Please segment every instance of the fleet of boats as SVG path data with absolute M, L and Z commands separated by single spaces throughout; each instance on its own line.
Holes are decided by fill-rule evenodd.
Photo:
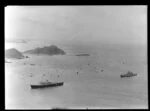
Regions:
M 40 84 L 31 85 L 32 90 L 33 89 L 41 88 L 54 87 L 61 86 L 65 83 L 63 82 L 49 82 L 48 80 L 45 82 L 40 82 Z M 137 73 L 133 73 L 130 71 L 129 71 L 125 74 L 120 75 L 121 78 L 126 77 L 130 77 L 137 76 Z

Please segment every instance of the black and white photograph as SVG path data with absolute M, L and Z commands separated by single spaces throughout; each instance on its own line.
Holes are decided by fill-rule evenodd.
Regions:
M 148 93 L 147 48 L 147 5 L 53 5 L 9 5 L 4 8 L 5 12 L 4 25 L 4 42 L 5 46 L 4 50 L 5 56 L 5 74 L 4 72 L 5 80 L 5 109 L 148 109 Z

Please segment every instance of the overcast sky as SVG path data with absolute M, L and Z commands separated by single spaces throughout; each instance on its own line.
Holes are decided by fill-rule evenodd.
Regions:
M 5 39 L 12 38 L 22 38 L 41 39 L 56 40 L 64 42 L 73 41 L 95 42 L 104 43 L 125 43 L 125 44 L 129 43 L 142 44 L 147 42 L 147 6 L 138 5 L 140 6 L 9 6 L 5 7 Z

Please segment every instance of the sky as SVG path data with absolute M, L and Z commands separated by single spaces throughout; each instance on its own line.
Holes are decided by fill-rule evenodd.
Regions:
M 111 6 L 99 6 L 101 5 L 94 6 L 89 6 L 9 6 L 5 7 L 5 39 L 13 39 L 17 38 L 22 39 L 26 38 L 27 39 L 33 39 L 50 40 L 64 42 L 76 42 L 81 43 L 79 42 L 94 43 L 103 43 L 126 44 L 147 44 L 147 6 L 143 5 Z

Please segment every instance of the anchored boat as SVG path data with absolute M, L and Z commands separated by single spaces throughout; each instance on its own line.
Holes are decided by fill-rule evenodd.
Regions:
M 41 82 L 41 84 L 37 85 L 31 85 L 31 88 L 34 89 L 40 88 L 53 87 L 62 86 L 64 82 L 45 82 L 47 83 Z
M 137 76 L 137 74 L 135 73 L 131 73 L 133 72 L 129 71 L 125 74 L 120 75 L 121 78 L 126 77 L 130 77 Z

